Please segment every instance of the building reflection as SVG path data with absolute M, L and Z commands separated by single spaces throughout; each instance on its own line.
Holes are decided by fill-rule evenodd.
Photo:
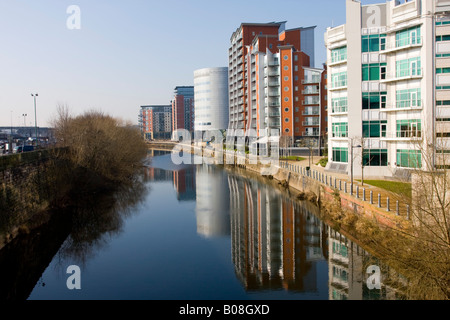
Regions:
M 196 201 L 196 191 L 195 174 L 195 170 L 193 166 L 189 168 L 176 171 L 173 171 L 173 182 L 174 188 L 177 194 L 177 201 Z
M 291 199 L 271 186 L 230 174 L 228 178 L 230 194 L 231 235 L 232 257 L 236 273 L 246 290 L 267 290 L 282 289 L 299 292 L 318 292 L 317 262 L 327 260 L 322 249 L 324 246 L 323 225 L 313 212 L 318 209 L 308 203 L 302 204 Z
M 402 299 L 403 295 L 400 287 L 406 284 L 404 279 L 396 272 L 370 254 L 356 243 L 349 240 L 339 232 L 328 227 L 329 232 L 329 300 L 381 300 Z M 367 280 L 370 275 L 366 272 L 368 267 L 372 265 L 378 266 L 381 272 L 380 278 L 381 289 L 368 289 Z
M 229 196 L 228 181 L 226 172 L 218 167 L 204 164 L 196 167 L 196 208 L 197 230 L 198 234 L 208 238 L 213 237 L 230 236 L 230 213 L 229 209 L 230 203 Z

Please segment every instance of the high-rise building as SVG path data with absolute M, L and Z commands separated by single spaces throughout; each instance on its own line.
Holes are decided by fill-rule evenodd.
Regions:
M 436 152 L 450 153 L 450 6 L 447 1 L 438 0 L 434 1 L 417 0 L 403 1 L 396 0 L 378 4 L 362 5 L 360 1 L 346 0 L 346 24 L 328 29 L 325 34 L 325 44 L 327 48 L 327 64 L 329 76 L 328 97 L 328 147 L 329 161 L 326 169 L 368 176 L 381 177 L 398 175 L 407 176 L 412 168 L 425 168 L 424 156 L 430 157 L 433 166 L 438 167 L 442 158 L 436 157 Z
M 174 90 L 174 97 L 172 101 L 172 122 L 173 134 L 176 135 L 178 130 L 183 129 L 191 132 L 194 131 L 194 122 L 195 118 L 194 105 L 194 86 L 177 86 Z
M 265 24 L 251 23 L 244 23 L 232 34 L 229 52 L 229 68 L 230 129 L 255 130 L 258 136 L 269 135 L 275 129 L 281 136 L 288 137 L 292 146 L 306 137 L 313 137 L 317 139 L 327 130 L 322 125 L 321 117 L 326 117 L 326 111 L 321 103 L 325 90 L 325 70 L 314 67 L 314 26 L 305 28 L 285 29 L 285 22 L 274 22 Z
M 207 68 L 199 69 L 194 71 L 194 86 L 195 108 L 195 131 L 200 131 L 202 132 L 216 130 L 225 130 L 228 128 L 229 114 L 228 91 L 228 67 L 218 67 L 216 68 Z
M 149 105 L 147 106 L 141 106 L 139 117 L 139 123 L 142 134 L 145 140 L 162 139 L 170 139 L 172 134 L 172 107 L 169 105 Z

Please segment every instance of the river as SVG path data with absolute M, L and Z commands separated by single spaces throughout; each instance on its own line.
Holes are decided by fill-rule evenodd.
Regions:
M 179 166 L 172 164 L 169 153 L 154 156 L 136 186 L 112 197 L 99 200 L 94 197 L 81 204 L 69 222 L 59 214 L 55 222 L 14 241 L 0 252 L 1 282 L 5 284 L 0 291 L 0 298 L 10 300 L 75 300 L 79 299 L 126 300 L 286 300 L 395 299 L 399 296 L 395 289 L 385 285 L 378 289 L 368 283 L 367 267 L 375 261 L 365 250 L 320 220 L 319 209 L 311 203 L 299 201 L 272 181 L 238 169 L 204 164 Z M 69 289 L 68 278 L 78 284 L 79 288 Z M 80 272 L 72 272 L 69 266 L 77 266 Z

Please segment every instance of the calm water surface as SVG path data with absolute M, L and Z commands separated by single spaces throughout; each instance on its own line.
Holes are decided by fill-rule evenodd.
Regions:
M 367 277 L 363 271 L 363 265 L 368 253 L 317 219 L 318 209 L 311 204 L 295 201 L 286 193 L 256 177 L 245 176 L 221 167 L 203 165 L 179 167 L 172 165 L 168 154 L 154 157 L 139 186 L 109 201 L 94 204 L 83 210 L 68 234 L 50 256 L 48 262 L 42 261 L 39 267 L 30 262 L 29 268 L 35 268 L 35 279 L 28 280 L 28 299 L 162 299 L 166 300 L 193 299 L 235 300 L 260 299 L 376 299 L 385 297 L 387 290 L 368 290 L 365 281 Z M 69 265 L 78 265 L 81 271 L 81 290 L 69 290 L 65 284 L 69 276 L 66 272 Z M 47 244 L 39 245 L 35 240 L 36 247 L 49 249 Z

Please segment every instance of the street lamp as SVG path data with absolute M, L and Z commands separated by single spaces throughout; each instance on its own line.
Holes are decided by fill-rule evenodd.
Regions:
M 36 97 L 38 96 L 37 92 L 36 94 L 31 94 L 32 97 L 34 97 L 34 103 L 35 119 L 35 129 L 36 143 L 36 147 L 38 146 L 39 142 L 37 131 L 37 124 L 36 107 Z
M 25 131 L 24 137 L 26 137 L 26 118 L 27 114 L 22 114 L 22 115 L 24 118 L 24 133 Z M 25 138 L 23 141 L 23 146 L 25 146 Z
M 353 194 L 353 148 L 359 148 L 363 147 L 360 145 L 354 146 L 353 143 L 353 138 L 350 139 L 351 145 L 351 181 L 350 192 L 352 196 Z

